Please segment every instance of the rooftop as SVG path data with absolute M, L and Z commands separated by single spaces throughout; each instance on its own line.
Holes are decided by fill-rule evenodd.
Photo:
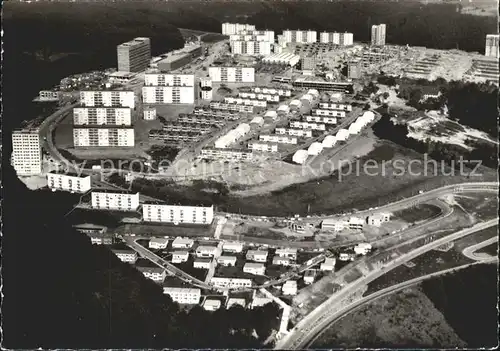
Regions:
M 90 175 L 79 174 L 72 172 L 55 171 L 51 171 L 48 173 L 53 174 L 55 174 L 68 176 L 71 177 L 86 178 L 90 178 Z
M 117 46 L 120 48 L 135 46 L 146 42 L 150 42 L 150 39 L 145 37 L 138 37 L 128 42 L 123 43 Z
M 122 194 L 135 195 L 139 195 L 139 192 L 133 192 L 125 190 L 115 190 L 99 189 L 101 190 L 96 190 L 92 191 L 92 194 L 96 193 L 97 194 L 103 193 L 108 194 Z

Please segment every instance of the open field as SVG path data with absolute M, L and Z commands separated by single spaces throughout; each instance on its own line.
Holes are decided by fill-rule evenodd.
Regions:
M 480 253 L 484 253 L 488 254 L 492 256 L 498 256 L 498 243 L 494 243 L 480 249 L 475 252 Z
M 478 218 L 482 220 L 487 220 L 498 217 L 498 197 L 494 194 L 468 194 L 466 195 L 455 195 L 454 199 L 465 211 Z
M 419 204 L 419 205 L 394 213 L 394 217 L 405 221 L 409 223 L 413 223 L 423 221 L 431 218 L 438 215 L 440 213 L 440 209 L 434 205 L 428 204 Z
M 443 315 L 434 306 L 427 296 L 417 288 L 411 288 L 379 299 L 344 317 L 327 329 L 311 347 L 316 348 L 354 348 L 358 347 L 377 348 L 401 348 L 408 347 L 419 348 L 442 347 L 465 347 L 464 343 L 447 323 Z
M 498 235 L 498 226 L 494 226 L 489 228 L 479 231 L 473 234 L 469 235 L 454 242 L 454 248 L 456 251 L 461 253 L 465 248 L 469 247 L 487 240 Z

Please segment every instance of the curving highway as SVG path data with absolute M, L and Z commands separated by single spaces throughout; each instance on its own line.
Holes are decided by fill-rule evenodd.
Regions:
M 484 241 L 468 247 L 463 250 L 462 254 L 471 260 L 480 261 L 493 257 L 493 256 L 490 255 L 486 253 L 477 253 L 476 251 L 491 244 L 498 242 L 498 236 L 495 236 L 495 237 L 488 239 Z
M 275 349 L 303 349 L 313 337 L 319 333 L 329 322 L 330 316 L 343 308 L 343 301 L 364 286 L 398 266 L 415 258 L 439 246 L 484 229 L 497 225 L 498 219 L 494 219 L 457 232 L 419 247 L 399 257 L 384 264 L 381 269 L 373 271 L 345 286 L 340 290 L 332 295 L 329 299 L 319 306 L 304 318 L 286 335 L 277 343 Z
M 310 348 L 329 326 L 345 316 L 363 307 L 367 304 L 381 298 L 395 293 L 417 284 L 423 281 L 442 275 L 459 270 L 464 269 L 477 264 L 490 263 L 494 263 L 499 260 L 495 257 L 489 257 L 489 258 L 444 270 L 432 273 L 397 284 L 378 291 L 370 295 L 364 296 L 332 314 L 324 322 L 322 330 L 308 341 L 305 345 L 306 348 Z

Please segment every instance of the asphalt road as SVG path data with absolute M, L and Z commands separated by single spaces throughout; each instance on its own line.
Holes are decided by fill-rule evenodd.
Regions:
M 350 296 L 355 292 L 367 284 L 388 272 L 396 267 L 441 245 L 495 225 L 499 222 L 496 219 L 491 220 L 460 231 L 424 245 L 397 258 L 388 262 L 382 267 L 345 286 L 339 291 L 335 293 L 326 301 L 303 319 L 286 335 L 277 343 L 275 349 L 303 349 L 315 335 L 329 323 L 329 318 L 343 308 L 342 304 L 343 300 Z
M 309 349 L 322 334 L 325 331 L 333 324 L 341 318 L 363 307 L 367 304 L 379 299 L 420 283 L 420 282 L 442 275 L 459 270 L 464 269 L 477 264 L 488 263 L 492 263 L 498 261 L 498 259 L 494 257 L 490 257 L 490 258 L 456 267 L 451 268 L 444 270 L 427 274 L 423 276 L 406 281 L 381 290 L 355 301 L 332 314 L 320 324 L 322 325 L 321 331 L 310 340 L 304 347 Z
M 477 253 L 476 251 L 491 244 L 498 242 L 498 236 L 495 236 L 495 237 L 488 239 L 484 241 L 468 247 L 463 250 L 462 254 L 468 258 L 477 261 L 481 261 L 492 257 L 492 256 L 486 253 Z

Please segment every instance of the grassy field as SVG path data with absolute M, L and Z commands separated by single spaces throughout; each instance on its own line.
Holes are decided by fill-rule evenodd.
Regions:
M 498 200 L 496 194 L 482 193 L 484 194 L 476 194 L 460 196 L 455 196 L 455 200 L 469 213 L 482 220 L 487 220 L 495 218 L 498 216 Z
M 476 251 L 478 253 L 485 253 L 493 256 L 497 256 L 498 254 L 498 242 L 497 242 L 484 247 Z
M 419 204 L 417 206 L 399 211 L 394 213 L 394 217 L 405 221 L 409 223 L 413 223 L 418 222 L 429 219 L 437 215 L 441 212 L 439 208 L 433 205 L 429 204 Z
M 466 248 L 473 245 L 480 243 L 498 235 L 498 226 L 493 226 L 486 229 L 482 230 L 470 235 L 464 237 L 454 242 L 454 249 L 459 252 L 461 252 Z
M 355 348 L 359 347 L 370 348 L 396 348 L 407 347 L 418 348 L 441 347 L 464 347 L 465 343 L 461 340 L 447 323 L 442 314 L 437 310 L 429 299 L 418 289 L 408 289 L 375 301 L 344 317 L 327 329 L 312 346 L 312 348 Z

